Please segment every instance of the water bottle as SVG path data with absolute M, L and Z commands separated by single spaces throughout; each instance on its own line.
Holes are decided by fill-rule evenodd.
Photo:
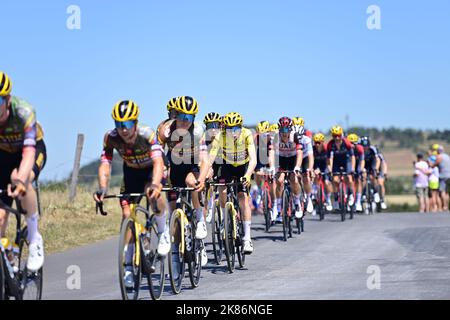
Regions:
M 19 252 L 19 248 L 14 243 L 14 246 L 8 238 L 3 238 L 1 239 L 2 251 L 6 253 L 5 254 L 7 258 L 5 260 L 8 271 L 11 278 L 14 278 L 14 273 L 18 272 L 19 259 L 18 258 Z

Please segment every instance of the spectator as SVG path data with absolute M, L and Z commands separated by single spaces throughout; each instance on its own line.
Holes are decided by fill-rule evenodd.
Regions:
M 439 189 L 440 197 L 443 204 L 443 210 L 448 212 L 449 206 L 449 196 L 448 189 L 450 182 L 450 156 L 444 152 L 443 147 L 438 145 L 433 145 L 432 147 L 433 151 L 437 151 L 437 159 L 435 163 L 434 163 L 432 167 L 438 167 L 439 171 L 439 183 L 440 181 Z
M 427 173 L 429 172 L 429 168 L 428 164 L 424 159 L 424 154 L 417 154 L 417 162 L 415 162 L 414 185 L 415 185 L 416 193 L 417 199 L 418 197 L 420 211 L 421 213 L 430 211 L 429 210 L 428 187 L 428 177 Z
M 431 155 L 428 159 L 428 163 L 431 169 L 429 177 L 429 186 L 430 204 L 430 208 L 432 212 L 438 212 L 442 211 L 442 204 L 441 200 L 439 196 L 439 171 L 437 167 L 432 168 L 434 163 L 435 163 L 437 159 L 436 155 Z

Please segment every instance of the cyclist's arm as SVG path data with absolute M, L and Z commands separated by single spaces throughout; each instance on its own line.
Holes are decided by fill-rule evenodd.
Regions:
M 254 143 L 250 143 L 248 147 L 249 157 L 249 163 L 247 171 L 246 176 L 251 176 L 253 173 L 256 167 L 257 163 L 257 158 L 256 149 Z M 253 137 L 251 136 L 248 138 L 251 139 L 253 142 Z
M 23 149 L 22 160 L 19 167 L 18 174 L 18 179 L 25 183 L 27 182 L 29 178 L 33 168 L 35 161 L 35 157 L 36 151 L 35 147 L 26 147 Z
M 218 134 L 212 143 L 210 152 L 205 157 L 205 161 L 202 161 L 198 181 L 205 181 L 209 171 L 218 155 L 221 148 L 221 145 L 222 141 L 219 136 Z
M 381 162 L 381 161 L 377 155 L 376 160 L 376 168 L 377 172 L 380 172 Z
M 111 164 L 108 162 L 102 162 L 99 167 L 98 173 L 98 177 L 99 189 L 102 190 L 106 192 L 108 185 L 110 176 L 111 168 Z
M 302 166 L 303 158 L 303 150 L 300 148 L 298 148 L 297 151 L 297 156 L 296 167 L 300 168 Z
M 111 172 L 114 150 L 109 144 L 109 131 L 104 138 L 104 145 L 101 157 L 101 162 L 98 171 L 98 177 L 99 189 L 106 193 L 107 187 L 108 189 L 109 180 Z
M 153 159 L 153 167 L 152 184 L 155 185 L 160 185 L 163 179 L 164 167 L 164 162 L 162 156 L 158 156 L 154 158 Z
M 351 159 L 352 165 L 352 171 L 355 172 L 356 164 L 356 159 L 355 155 L 352 155 Z
M 275 168 L 275 150 L 271 149 L 273 150 L 269 150 L 269 160 L 268 158 L 269 163 L 269 167 L 271 168 Z
M 315 162 L 314 156 L 313 154 L 309 154 L 308 156 L 309 160 L 309 171 L 312 172 L 314 168 L 314 160 Z

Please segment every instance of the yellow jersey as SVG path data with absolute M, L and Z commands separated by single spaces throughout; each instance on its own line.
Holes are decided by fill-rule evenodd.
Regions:
M 217 135 L 212 143 L 212 146 L 210 151 L 210 155 L 216 157 L 220 156 L 226 164 L 229 164 L 235 167 L 241 166 L 247 164 L 250 160 L 250 152 L 256 152 L 253 136 L 251 131 L 246 128 L 242 128 L 240 135 L 236 140 L 231 135 L 227 136 L 225 131 Z

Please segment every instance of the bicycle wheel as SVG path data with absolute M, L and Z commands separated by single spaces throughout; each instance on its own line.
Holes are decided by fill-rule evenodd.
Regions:
M 289 202 L 289 196 L 287 190 L 284 190 L 283 192 L 282 203 L 282 216 L 283 236 L 283 240 L 286 241 L 287 241 L 288 233 L 288 212 L 290 203 Z
M 287 214 L 288 232 L 289 239 L 293 237 L 293 230 L 292 225 L 295 215 L 292 211 L 293 211 L 294 206 L 292 202 L 293 201 L 290 201 L 290 205 Z
M 188 269 L 190 281 L 193 288 L 198 287 L 200 279 L 202 266 L 201 267 L 202 251 L 204 245 L 202 240 L 195 239 L 196 224 L 192 222 L 192 231 L 190 235 L 192 245 L 191 249 L 188 253 L 191 257 L 188 262 Z M 186 238 L 186 243 L 188 240 Z
M 323 221 L 324 219 L 325 214 L 324 201 L 323 186 L 319 184 L 319 188 L 317 198 L 317 209 L 316 209 L 319 216 L 320 221 Z
M 134 220 L 127 218 L 122 223 L 119 244 L 118 258 L 119 278 L 120 287 L 123 300 L 136 300 L 138 299 L 142 276 L 140 258 L 140 248 L 135 248 L 137 243 L 139 246 L 139 241 L 136 241 L 137 232 Z M 127 286 L 125 279 L 125 275 L 127 271 L 132 272 L 133 284 L 132 286 Z
M 271 215 L 269 207 L 269 198 L 268 191 L 264 186 L 263 190 L 263 194 L 262 199 L 263 203 L 263 207 L 265 222 L 265 232 L 269 232 L 269 231 L 271 224 Z
M 242 217 L 239 211 L 239 218 L 237 222 L 238 229 L 237 232 L 237 238 L 235 242 L 236 244 L 236 253 L 238 257 L 238 261 L 240 268 L 244 268 L 245 267 L 245 263 L 246 255 L 244 254 L 244 250 L 243 246 L 244 246 L 243 242 L 244 234 L 244 229 Z
M 172 215 L 170 222 L 170 228 L 171 242 L 172 246 L 168 256 L 169 271 L 171 287 L 174 294 L 179 294 L 181 291 L 182 283 L 184 278 L 185 272 L 185 252 L 184 229 L 184 213 L 181 209 L 177 209 Z
M 31 272 L 27 270 L 27 260 L 29 253 L 29 244 L 27 240 L 27 226 L 21 232 L 22 236 L 19 245 L 19 279 L 22 285 L 22 300 L 41 300 L 42 296 L 43 278 L 43 268 L 36 272 Z
M 341 181 L 339 188 L 339 203 L 340 207 L 341 219 L 342 222 L 345 221 L 346 211 L 345 196 L 344 191 L 344 187 L 342 182 Z
M 229 273 L 233 273 L 235 266 L 235 249 L 234 223 L 233 218 L 234 212 L 232 203 L 227 203 L 226 208 L 226 214 L 224 218 L 224 244 L 227 266 Z
M 5 300 L 6 300 L 6 287 L 5 282 L 4 265 L 4 261 L 3 263 L 4 256 L 3 251 L 0 250 L 0 301 Z
M 160 300 L 164 290 L 165 276 L 165 257 L 160 256 L 157 251 L 158 243 L 158 233 L 154 219 L 155 216 L 153 214 L 150 227 L 146 234 L 141 237 L 141 254 L 143 258 L 142 265 L 142 271 L 146 274 L 149 287 L 150 294 L 153 300 Z
M 213 247 L 214 259 L 217 265 L 221 265 L 221 263 L 223 259 L 224 251 L 224 247 L 223 234 L 221 231 L 221 224 L 222 220 L 220 206 L 216 206 L 212 219 L 212 224 L 211 222 L 212 230 L 211 234 L 212 238 L 212 245 Z

